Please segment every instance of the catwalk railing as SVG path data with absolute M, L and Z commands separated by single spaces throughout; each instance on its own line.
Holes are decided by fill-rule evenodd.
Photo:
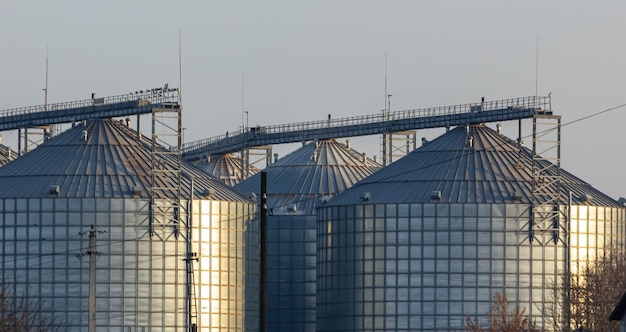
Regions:
M 245 148 L 270 144 L 280 144 L 323 139 L 371 135 L 409 130 L 454 126 L 470 124 L 530 118 L 537 112 L 545 114 L 551 114 L 551 97 L 530 96 L 526 97 L 449 106 L 386 112 L 361 116 L 294 123 L 289 124 L 249 127 L 209 138 L 183 144 L 183 158 L 189 160 L 198 160 L 205 156 L 239 151 Z
M 22 107 L 0 111 L 0 130 L 8 130 L 41 126 L 78 121 L 93 118 L 117 117 L 130 115 L 150 113 L 154 107 L 178 107 L 179 95 L 177 88 L 170 88 L 164 87 L 138 91 L 123 95 L 108 97 L 94 98 L 77 101 Z

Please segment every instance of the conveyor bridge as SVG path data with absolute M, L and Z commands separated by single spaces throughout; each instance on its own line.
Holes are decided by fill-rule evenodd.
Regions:
M 378 114 L 332 119 L 330 117 L 326 120 L 277 125 L 249 127 L 233 132 L 197 141 L 187 143 L 183 145 L 183 158 L 189 161 L 199 160 L 207 156 L 241 151 L 251 147 L 337 138 L 360 136 L 399 132 L 410 130 L 445 127 L 530 118 L 537 114 L 551 115 L 551 97 L 526 97 L 449 106 L 388 112 L 384 111 Z
M 178 108 L 179 94 L 177 88 L 170 88 L 164 87 L 139 91 L 119 96 L 96 98 L 93 94 L 91 99 L 76 101 L 16 108 L 0 111 L 0 131 L 29 128 L 59 124 L 95 118 L 111 118 L 150 113 L 156 108 Z

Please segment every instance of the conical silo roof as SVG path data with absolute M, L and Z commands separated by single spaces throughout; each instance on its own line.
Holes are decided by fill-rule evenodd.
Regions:
M 532 150 L 522 147 L 521 154 L 517 143 L 483 124 L 466 127 L 458 127 L 419 148 L 403 158 L 364 180 L 354 187 L 330 201 L 330 205 L 389 203 L 409 203 L 432 202 L 432 192 L 440 192 L 441 198 L 436 202 L 453 203 L 513 203 L 516 196 L 517 202 L 528 203 L 532 202 Z M 587 204 L 580 198 L 585 195 L 593 197 L 592 205 L 621 206 L 615 200 L 600 192 L 584 181 L 561 169 L 561 204 L 567 204 L 570 190 L 575 204 Z M 363 195 L 368 195 L 368 200 L 364 202 Z M 545 168 L 547 161 L 538 167 Z
M 87 121 L 84 125 L 78 125 L 55 137 L 0 169 L 0 198 L 49 197 L 51 186 L 59 186 L 59 192 L 54 197 L 82 198 L 89 197 L 124 198 L 139 197 L 149 197 L 151 185 L 151 152 L 150 141 L 143 137 L 138 141 L 136 132 L 119 122 L 108 119 Z M 183 161 L 182 170 L 181 187 L 184 198 L 188 197 L 191 183 L 190 177 L 194 179 L 194 192 L 196 196 L 204 198 L 208 188 L 211 200 L 245 201 L 245 198 L 214 178 Z M 157 174 L 156 182 L 163 187 L 171 187 L 171 179 L 164 175 Z
M 220 181 L 230 186 L 233 186 L 240 182 L 251 175 L 255 174 L 260 170 L 252 165 L 249 166 L 249 175 L 244 177 L 242 171 L 242 159 L 231 154 L 224 154 L 222 155 L 215 155 L 201 161 L 195 166 L 210 174 Z
M 275 213 L 288 209 L 294 209 L 300 214 L 312 214 L 320 197 L 331 196 L 344 191 L 363 179 L 378 171 L 381 167 L 378 163 L 332 139 L 308 143 L 299 149 L 291 153 L 269 166 L 264 170 L 267 174 L 267 200 L 268 208 L 273 209 Z M 258 173 L 233 187 L 241 193 L 246 194 L 254 192 L 258 194 L 260 190 L 260 174 Z

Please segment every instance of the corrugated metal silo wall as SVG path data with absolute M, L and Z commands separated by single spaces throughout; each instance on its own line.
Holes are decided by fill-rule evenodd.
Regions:
M 510 302 L 518 304 L 545 330 L 552 330 L 545 313 L 556 299 L 549 284 L 562 276 L 568 263 L 573 273 L 578 263 L 583 264 L 605 249 L 626 248 L 626 212 L 625 208 L 578 205 L 571 206 L 569 246 L 562 236 L 557 243 L 546 241 L 543 245 L 537 240 L 529 242 L 530 205 L 523 204 L 429 203 L 409 204 L 365 204 L 325 207 L 318 209 L 317 331 L 418 331 L 463 330 L 467 314 L 481 318 L 490 310 L 495 292 L 505 292 Z M 562 206 L 563 215 L 567 216 L 567 208 Z
M 5 285 L 13 287 L 19 295 L 23 292 L 37 303 L 39 313 L 54 315 L 59 325 L 69 331 L 85 331 L 89 320 L 89 231 L 95 226 L 97 258 L 94 263 L 96 270 L 95 308 L 96 328 L 116 331 L 169 330 L 180 330 L 187 325 L 186 240 L 182 231 L 175 232 L 168 226 L 155 231 L 151 236 L 149 232 L 150 200 L 138 198 L 6 198 L 0 200 L 2 273 Z M 192 249 L 198 259 L 194 264 L 194 287 L 195 299 L 192 311 L 199 327 L 219 331 L 258 331 L 259 230 L 253 203 L 195 200 L 193 210 Z

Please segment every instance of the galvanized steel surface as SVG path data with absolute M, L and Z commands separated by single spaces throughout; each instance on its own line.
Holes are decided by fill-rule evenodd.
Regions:
M 530 203 L 532 198 L 532 151 L 526 147 L 518 148 L 517 142 L 501 135 L 484 125 L 474 125 L 467 127 L 458 127 L 421 147 L 377 173 L 362 181 L 357 185 L 329 202 L 332 205 L 386 203 L 410 203 L 433 202 L 458 203 Z M 561 169 L 561 204 L 567 204 L 569 194 L 571 190 L 574 204 L 611 206 L 622 206 L 584 181 Z M 592 200 L 584 202 L 583 195 L 592 196 Z M 442 198 L 437 199 L 438 192 Z
M 330 139 L 338 137 L 348 137 L 372 135 L 390 132 L 451 126 L 470 123 L 494 122 L 526 118 L 530 118 L 539 113 L 544 114 L 552 114 L 550 97 L 529 96 L 525 97 L 508 99 L 442 107 L 397 111 L 387 114 L 381 113 L 362 116 L 287 124 L 246 128 L 236 132 L 185 144 L 183 150 L 185 160 L 196 160 L 207 154 L 219 154 L 241 150 L 246 147 L 305 141 L 317 139 Z
M 207 159 L 204 159 L 197 164 L 196 167 L 210 174 L 220 181 L 230 186 L 234 186 L 240 182 L 245 178 L 242 172 L 242 159 L 230 154 L 211 156 Z M 251 165 L 249 171 L 251 175 L 258 173 L 259 169 Z
M 148 197 L 150 192 L 151 163 L 150 142 L 146 137 L 137 138 L 137 133 L 120 122 L 108 120 L 87 121 L 85 126 L 78 125 L 55 137 L 0 169 L 0 198 L 47 197 L 104 197 L 111 198 L 134 197 Z M 211 176 L 184 162 L 183 167 L 182 187 L 183 199 L 189 197 L 192 177 L 194 181 L 194 197 L 216 200 L 245 201 L 245 198 Z M 156 180 L 164 184 L 172 180 L 163 176 Z M 50 187 L 59 186 L 58 195 L 51 192 Z
M 48 125 L 60 123 L 68 123 L 89 118 L 117 117 L 149 113 L 155 108 L 179 108 L 179 93 L 178 88 L 168 88 L 167 84 L 161 88 L 143 90 L 119 96 L 96 98 L 93 94 L 91 99 L 52 104 L 23 107 L 0 111 L 0 130 L 6 130 L 24 128 L 31 128 L 42 125 Z
M 369 176 L 381 168 L 379 164 L 361 154 L 334 140 L 324 140 L 310 143 L 280 159 L 265 169 L 267 173 L 268 208 L 277 214 L 312 214 L 316 206 L 325 195 L 329 197 L 346 190 L 361 180 Z M 245 195 L 253 193 L 259 194 L 260 182 L 260 175 L 256 174 L 236 185 L 234 189 Z

